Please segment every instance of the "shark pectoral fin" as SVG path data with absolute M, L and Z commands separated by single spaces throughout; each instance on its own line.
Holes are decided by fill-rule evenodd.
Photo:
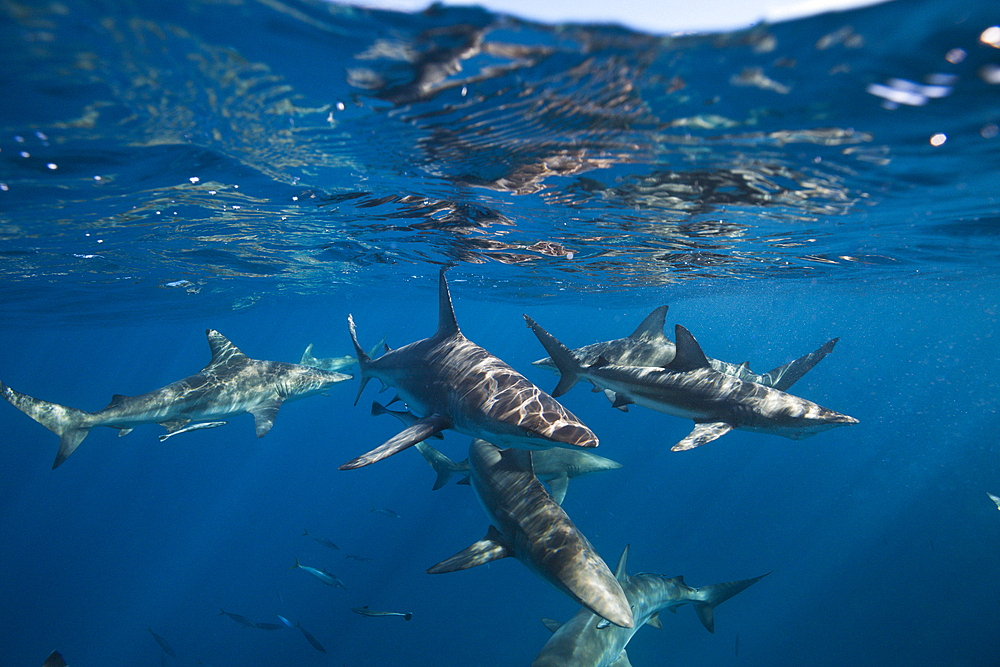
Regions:
M 625 650 L 623 649 L 617 658 L 613 662 L 608 665 L 608 667 L 632 667 Z
M 123 428 L 119 429 L 119 437 L 125 436 L 126 435 L 130 433 L 134 429 L 130 428 Z
M 428 569 L 426 573 L 433 574 L 450 572 L 467 569 L 486 563 L 513 555 L 512 551 L 507 547 L 503 538 L 492 524 L 485 537 L 462 551 Z
M 658 629 L 663 629 L 662 625 L 659 618 L 658 612 L 655 613 L 648 619 L 646 624 Z
M 248 411 L 255 417 L 255 428 L 257 437 L 261 438 L 269 432 L 273 425 L 274 420 L 282 403 L 281 397 L 276 397 L 259 404 Z
M 697 424 L 690 434 L 671 448 L 672 451 L 683 451 L 692 449 L 712 441 L 727 433 L 734 428 L 732 425 L 724 422 L 714 422 L 712 423 L 701 423 Z
M 550 494 L 557 504 L 561 505 L 566 495 L 569 481 L 568 475 L 564 474 L 547 481 L 550 488 Z
M 543 624 L 550 632 L 555 633 L 563 624 L 559 622 L 549 618 L 544 617 L 540 620 Z
M 366 466 L 388 457 L 413 445 L 451 426 L 451 421 L 438 415 L 432 415 L 414 423 L 389 440 L 379 447 L 340 466 L 340 470 L 354 469 Z

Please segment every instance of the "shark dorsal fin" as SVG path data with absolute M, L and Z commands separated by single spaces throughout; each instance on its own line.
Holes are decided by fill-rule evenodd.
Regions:
M 250 359 L 243 353 L 230 341 L 224 336 L 216 330 L 208 329 L 206 333 L 210 347 L 212 357 L 209 363 L 206 367 L 220 365 L 225 365 L 234 362 L 246 362 Z
M 649 314 L 628 338 L 635 340 L 654 340 L 664 338 L 663 329 L 666 314 L 668 309 L 668 305 L 661 305 Z
M 114 394 L 109 404 L 105 409 L 106 410 L 120 406 L 123 402 L 127 400 L 126 396 L 119 394 Z
M 627 577 L 626 568 L 627 560 L 630 548 L 630 545 L 626 545 L 618 561 L 615 572 L 615 577 L 620 583 L 624 581 L 625 577 Z
M 441 269 L 439 276 L 439 322 L 438 329 L 435 335 L 436 338 L 446 338 L 460 333 L 455 315 L 445 274 L 446 269 Z
M 689 371 L 701 368 L 710 368 L 708 360 L 700 346 L 691 333 L 684 326 L 677 324 L 675 328 L 676 354 L 674 358 L 665 368 L 675 371 Z
M 555 633 L 563 624 L 559 622 L 549 618 L 543 617 L 541 620 L 543 624 L 550 632 Z

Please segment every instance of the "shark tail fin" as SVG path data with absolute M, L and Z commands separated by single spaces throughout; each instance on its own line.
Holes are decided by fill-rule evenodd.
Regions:
M 556 387 L 552 392 L 552 397 L 558 397 L 564 394 L 576 384 L 579 379 L 579 374 L 583 369 L 580 362 L 571 350 L 570 350 L 528 316 L 524 315 L 527 326 L 531 329 L 548 353 L 555 364 L 560 375 L 560 379 Z
M 769 573 L 749 579 L 705 586 L 698 588 L 700 600 L 693 600 L 694 608 L 699 619 L 708 631 L 714 634 L 714 608 L 718 605 L 746 589 L 757 582 Z
M 354 404 L 356 405 L 366 385 L 371 378 L 368 372 L 368 368 L 371 363 L 371 358 L 360 345 L 357 338 L 356 330 L 356 326 L 353 319 L 353 315 L 349 314 L 348 318 L 349 332 L 356 352 L 360 374 L 360 386 Z
M 90 414 L 84 411 L 37 399 L 12 390 L 0 381 L 0 394 L 15 407 L 60 437 L 60 445 L 52 467 L 54 469 L 63 463 L 89 433 L 91 427 L 86 425 Z
M 416 444 L 417 449 L 436 473 L 437 477 L 432 490 L 437 490 L 446 485 L 454 474 L 468 471 L 468 464 L 463 465 L 454 462 L 445 455 L 425 442 L 422 441 Z

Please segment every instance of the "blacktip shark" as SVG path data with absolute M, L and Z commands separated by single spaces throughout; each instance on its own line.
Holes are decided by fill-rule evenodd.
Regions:
M 602 357 L 611 364 L 621 366 L 664 367 L 671 363 L 676 355 L 676 345 L 665 336 L 663 329 L 668 306 L 664 305 L 652 311 L 629 337 L 596 343 L 571 350 L 584 366 L 592 366 Z M 707 357 L 707 361 L 712 368 L 722 373 L 784 391 L 788 389 L 833 350 L 839 338 L 834 338 L 815 351 L 776 368 L 762 375 L 750 371 L 748 362 L 735 364 Z M 531 362 L 536 366 L 557 371 L 557 367 L 551 356 Z M 614 395 L 609 395 L 610 400 L 614 401 Z
M 712 368 L 700 346 L 688 330 L 680 325 L 675 325 L 676 355 L 666 367 L 615 366 L 600 358 L 591 366 L 584 366 L 572 352 L 525 314 L 525 320 L 557 365 L 561 377 L 552 395 L 561 396 L 581 378 L 588 379 L 597 389 L 614 391 L 617 404 L 638 404 L 663 413 L 694 420 L 697 424 L 688 436 L 672 447 L 673 451 L 689 450 L 712 441 L 733 429 L 762 432 L 798 440 L 835 427 L 858 423 L 857 419 L 824 408 L 815 403 L 761 384 L 742 380 L 719 372 Z
M 580 604 L 618 626 L 633 627 L 633 616 L 621 586 L 590 543 L 534 475 L 532 464 L 533 452 L 516 449 L 502 449 L 481 439 L 475 439 L 470 446 L 469 459 L 472 486 L 492 523 L 483 539 L 448 559 L 429 568 L 427 573 L 436 574 L 466 569 L 512 555 L 541 578 Z
M 563 625 L 549 619 L 543 619 L 543 623 L 554 633 L 533 662 L 531 667 L 630 667 L 625 648 L 638 629 L 645 624 L 660 628 L 659 612 L 668 609 L 674 613 L 679 605 L 691 603 L 705 628 L 714 634 L 714 607 L 748 588 L 766 575 L 744 580 L 693 588 L 686 585 L 682 576 L 668 577 L 656 574 L 640 573 L 629 577 L 625 570 L 629 548 L 626 547 L 617 565 L 616 575 L 631 606 L 635 624 L 630 628 L 613 627 L 585 608 Z
M 569 480 L 598 472 L 621 468 L 622 464 L 607 458 L 596 455 L 589 451 L 576 449 L 554 448 L 545 450 L 536 450 L 531 453 L 535 476 L 540 480 L 547 483 L 551 494 L 558 504 L 562 504 L 567 491 Z M 468 483 L 469 469 L 468 460 L 456 463 L 439 451 L 425 442 L 419 442 L 415 447 L 438 475 L 432 489 L 439 490 L 456 474 L 463 475 L 465 479 L 459 484 Z M 372 415 L 388 414 L 394 416 L 407 426 L 419 419 L 408 411 L 391 410 L 374 400 L 372 408 Z
M 157 423 L 167 429 L 167 436 L 184 431 L 215 427 L 225 422 L 208 421 L 246 412 L 253 414 L 258 439 L 269 432 L 279 409 L 284 403 L 323 393 L 332 385 L 351 379 L 351 375 L 326 371 L 290 363 L 250 359 L 220 332 L 210 329 L 206 333 L 211 351 L 211 361 L 198 373 L 153 391 L 132 398 L 115 394 L 106 409 L 92 413 L 41 400 L 19 393 L 0 382 L 0 393 L 7 401 L 60 437 L 60 446 L 52 468 L 56 468 L 74 451 L 94 427 L 104 426 L 118 429 L 122 437 L 139 425 Z M 193 422 L 210 422 L 200 426 Z
M 340 466 L 342 470 L 363 467 L 392 455 L 446 429 L 452 429 L 475 438 L 484 438 L 496 444 L 524 449 L 541 449 L 553 447 L 594 447 L 599 444 L 596 435 L 558 402 L 504 362 L 464 336 L 458 328 L 443 268 L 439 276 L 439 308 L 438 329 L 433 336 L 384 353 L 376 359 L 370 358 L 358 343 L 353 316 L 348 317 L 350 335 L 357 355 L 361 378 L 358 398 L 369 380 L 374 378 L 397 389 L 398 395 L 420 419 L 377 448 Z

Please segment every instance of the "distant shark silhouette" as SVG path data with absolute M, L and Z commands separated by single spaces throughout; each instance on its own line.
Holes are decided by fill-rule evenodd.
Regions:
M 554 633 L 533 662 L 531 667 L 626 667 L 630 665 L 625 648 L 636 631 L 645 624 L 660 628 L 659 612 L 665 610 L 676 611 L 676 607 L 691 602 L 703 625 L 714 634 L 714 607 L 761 580 L 765 575 L 745 580 L 694 588 L 687 586 L 681 576 L 673 577 L 644 573 L 628 576 L 625 570 L 629 548 L 625 547 L 614 574 L 622 587 L 631 607 L 635 623 L 631 628 L 613 627 L 587 609 L 582 609 L 564 625 L 545 618 L 542 622 Z
M 591 366 L 603 357 L 610 364 L 624 366 L 662 367 L 671 363 L 676 355 L 676 345 L 665 336 L 663 329 L 668 306 L 664 305 L 652 311 L 628 337 L 588 345 L 571 350 L 583 366 Z M 776 368 L 762 375 L 752 372 L 747 361 L 739 365 L 707 357 L 709 366 L 722 373 L 784 391 L 788 389 L 832 351 L 839 339 L 834 338 L 815 351 Z M 536 366 L 556 371 L 557 367 L 551 356 L 531 362 Z
M 166 428 L 169 434 L 197 428 L 188 424 L 208 421 L 246 412 L 254 414 L 257 437 L 263 437 L 271 428 L 278 411 L 283 403 L 322 393 L 332 385 L 350 379 L 352 375 L 330 372 L 295 364 L 250 359 L 218 331 L 206 330 L 212 356 L 209 364 L 196 374 L 139 396 L 129 397 L 116 394 L 106 409 L 92 413 L 26 396 L 0 383 L 0 393 L 10 403 L 60 437 L 60 446 L 52 468 L 56 468 L 74 451 L 94 427 L 105 426 L 119 429 L 122 437 L 139 425 L 157 423 Z
M 590 543 L 536 478 L 531 464 L 533 452 L 515 449 L 501 449 L 481 439 L 475 439 L 470 446 L 469 461 L 472 485 L 492 523 L 483 539 L 455 555 L 428 569 L 428 573 L 435 574 L 466 569 L 508 556 L 515 557 L 541 578 L 596 614 L 621 627 L 633 627 L 633 615 L 620 585 Z
M 376 359 L 371 359 L 358 343 L 353 317 L 349 316 L 349 329 L 358 359 L 361 377 L 358 398 L 369 380 L 375 378 L 397 389 L 398 395 L 420 419 L 379 447 L 340 466 L 342 470 L 363 467 L 390 456 L 446 429 L 450 429 L 500 445 L 526 449 L 561 447 L 596 447 L 599 441 L 592 431 L 554 399 L 504 362 L 463 336 L 457 325 L 444 270 L 439 274 L 439 325 L 433 336 L 384 353 Z
M 856 419 L 827 409 L 812 402 L 761 384 L 743 381 L 713 369 L 703 351 L 689 331 L 680 325 L 675 325 L 676 354 L 673 360 L 663 368 L 612 365 L 602 358 L 589 366 L 584 366 L 572 352 L 525 314 L 526 321 L 560 370 L 560 380 L 552 395 L 561 396 L 581 378 L 587 379 L 597 388 L 614 392 L 617 406 L 635 403 L 660 412 L 694 420 L 697 424 L 690 434 L 671 448 L 675 451 L 691 449 L 712 441 L 733 429 L 762 432 L 800 440 L 833 427 L 859 423 Z

